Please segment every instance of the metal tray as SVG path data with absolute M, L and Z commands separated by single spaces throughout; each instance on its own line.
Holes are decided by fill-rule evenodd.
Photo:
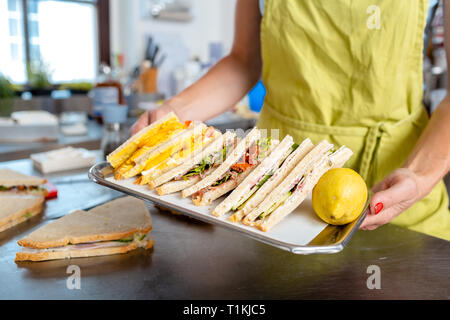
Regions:
M 152 202 L 160 206 L 180 213 L 196 219 L 232 230 L 275 247 L 289 251 L 296 254 L 336 253 L 342 250 L 349 241 L 364 219 L 369 200 L 367 202 L 363 211 L 357 220 L 344 226 L 334 226 L 326 224 L 317 217 L 312 208 L 311 198 L 309 197 L 293 212 L 271 230 L 265 233 L 256 228 L 247 226 L 241 223 L 232 223 L 225 217 L 218 218 L 210 214 L 212 210 L 222 199 L 217 200 L 209 206 L 199 207 L 195 206 L 189 198 L 183 199 L 179 193 L 163 196 L 159 196 L 147 187 L 134 184 L 134 179 L 130 179 L 118 181 L 114 180 L 111 168 L 106 161 L 92 166 L 89 171 L 89 178 L 96 183 L 141 199 Z

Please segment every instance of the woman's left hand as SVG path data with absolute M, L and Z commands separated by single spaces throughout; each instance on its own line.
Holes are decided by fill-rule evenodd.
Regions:
M 422 198 L 421 184 L 419 182 L 419 178 L 412 170 L 405 168 L 401 168 L 394 171 L 372 189 L 374 193 L 370 201 L 369 211 L 365 219 L 359 229 L 368 230 L 373 230 L 382 225 L 388 223 L 411 206 L 417 201 Z

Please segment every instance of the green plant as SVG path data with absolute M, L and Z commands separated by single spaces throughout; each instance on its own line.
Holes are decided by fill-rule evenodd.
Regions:
M 34 89 L 42 89 L 49 88 L 51 85 L 50 79 L 51 73 L 48 67 L 44 62 L 40 61 L 35 61 L 37 62 L 30 63 L 27 69 L 28 80 L 30 85 Z
M 71 83 L 67 83 L 60 85 L 59 89 L 71 90 L 80 90 L 89 91 L 93 88 L 93 84 L 89 82 L 75 82 Z
M 13 98 L 15 97 L 15 93 L 13 87 L 6 77 L 4 77 L 1 73 L 0 75 L 0 116 L 9 116 L 11 112 L 12 108 Z

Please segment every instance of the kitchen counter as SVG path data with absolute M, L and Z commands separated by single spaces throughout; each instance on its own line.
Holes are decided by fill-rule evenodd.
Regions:
M 103 136 L 103 126 L 99 124 L 94 120 L 88 120 L 87 127 L 88 130 L 86 135 L 72 136 L 65 136 L 60 131 L 58 141 L 18 143 L 0 143 L 0 161 L 9 161 L 28 157 L 33 153 L 43 152 L 69 146 L 85 148 L 91 150 L 100 149 L 102 136 Z M 227 112 L 206 122 L 209 125 L 211 125 L 224 132 L 228 129 L 235 129 L 242 128 L 247 129 L 256 125 L 256 119 L 247 119 L 231 112 Z M 137 121 L 137 118 L 129 118 L 125 126 L 125 130 L 129 130 L 134 122 Z
M 94 120 L 88 120 L 87 127 L 88 130 L 86 135 L 70 136 L 65 136 L 60 131 L 58 141 L 38 141 L 34 142 L 10 143 L 0 143 L 0 161 L 7 161 L 29 157 L 32 153 L 44 152 L 69 146 L 85 148 L 89 150 L 93 150 L 100 149 L 101 140 L 103 133 L 103 126 L 99 124 Z
M 8 231 L 0 233 L 0 299 L 450 299 L 450 242 L 428 236 L 391 225 L 384 226 L 374 231 L 358 231 L 345 249 L 340 253 L 328 255 L 295 255 L 256 241 L 233 232 L 179 215 L 163 212 L 148 203 L 154 225 L 151 234 L 155 241 L 154 248 L 150 250 L 141 249 L 122 255 L 41 262 L 14 263 L 15 253 L 20 250 L 17 241 L 36 228 L 74 209 L 88 208 L 121 195 L 88 181 L 86 171 L 79 170 L 47 176 L 59 189 L 59 199 L 48 201 L 45 214 L 34 218 Z M 81 271 L 81 290 L 69 290 L 66 286 L 68 275 L 66 271 L 69 265 L 78 265 Z M 381 289 L 367 289 L 368 276 L 367 268 L 372 265 L 379 266 L 381 273 Z M 35 174 L 29 159 L 0 163 L 0 167 L 7 167 Z

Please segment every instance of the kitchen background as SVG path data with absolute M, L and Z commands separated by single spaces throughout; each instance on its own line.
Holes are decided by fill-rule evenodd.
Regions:
M 127 136 L 129 127 L 143 111 L 156 108 L 167 98 L 179 92 L 194 82 L 231 49 L 234 29 L 234 8 L 237 0 L 6 0 L 0 0 L 0 162 L 29 157 L 33 153 L 71 146 L 94 150 L 112 148 Z M 428 25 L 424 37 L 424 103 L 430 114 L 446 93 L 447 66 L 444 47 L 442 10 L 437 1 L 430 1 Z M 265 93 L 262 83 L 258 83 L 246 97 L 228 113 L 208 122 L 220 128 L 249 128 L 255 124 Z

